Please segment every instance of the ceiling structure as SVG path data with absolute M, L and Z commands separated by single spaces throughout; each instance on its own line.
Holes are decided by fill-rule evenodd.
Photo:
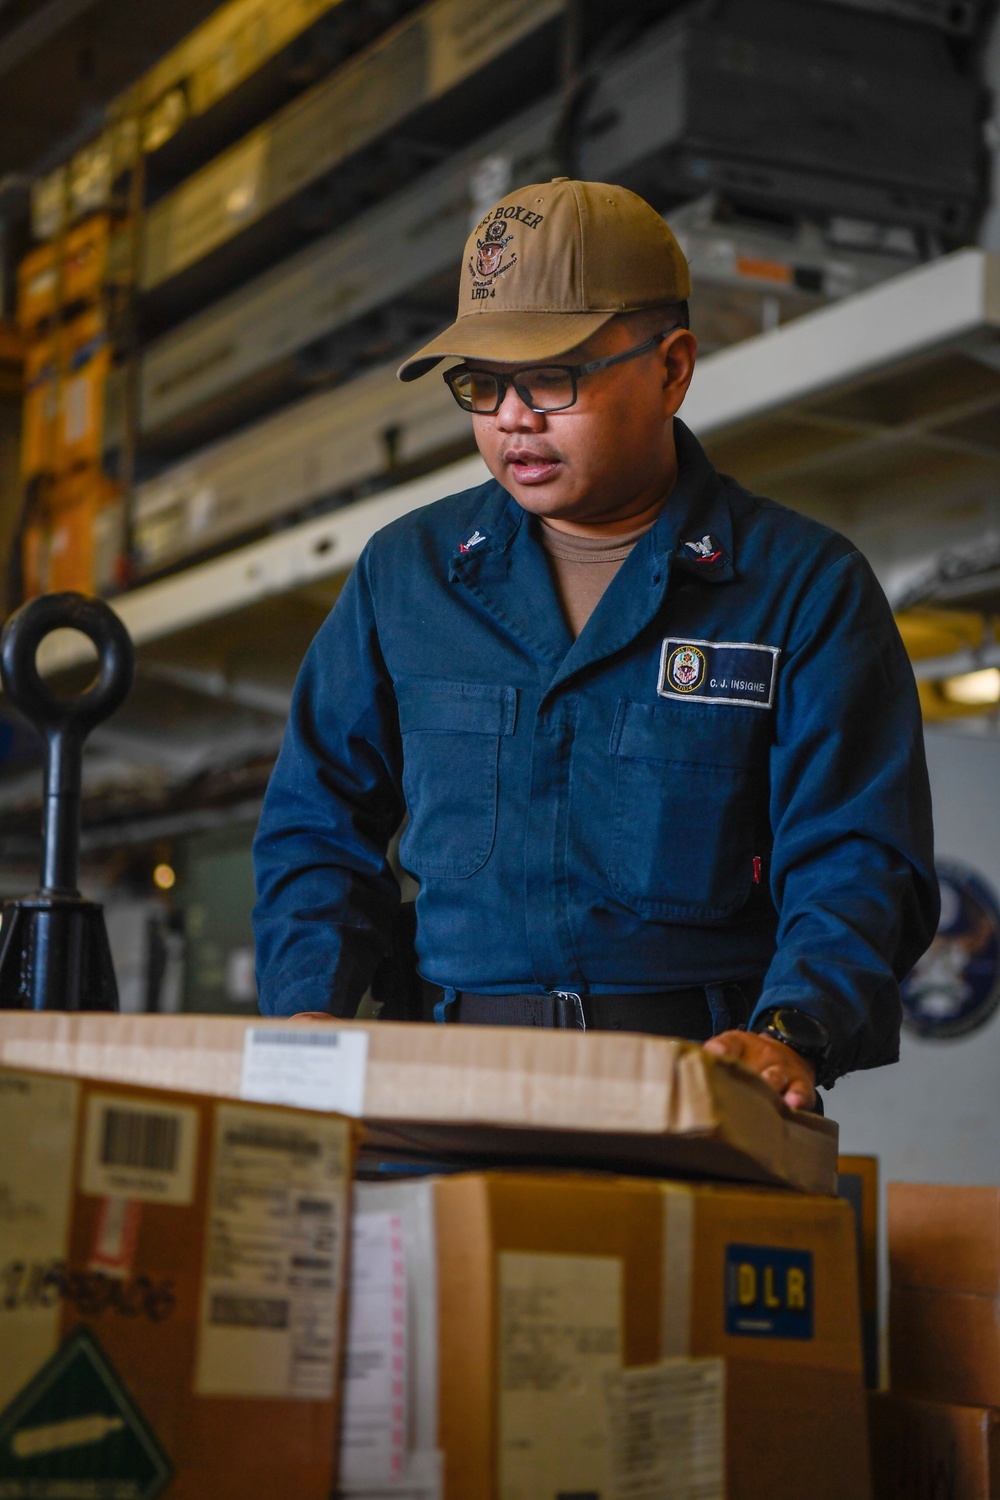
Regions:
M 0 0 L 0 186 L 8 175 L 32 175 L 50 169 L 102 127 L 105 106 L 216 8 L 217 0 L 170 0 L 170 4 L 149 4 L 147 0 Z

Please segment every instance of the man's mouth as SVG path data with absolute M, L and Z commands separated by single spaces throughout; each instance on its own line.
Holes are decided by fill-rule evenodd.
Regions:
M 513 477 L 519 484 L 528 485 L 543 483 L 552 477 L 559 468 L 561 461 L 558 457 L 541 451 L 527 448 L 513 448 L 504 452 L 503 459 Z

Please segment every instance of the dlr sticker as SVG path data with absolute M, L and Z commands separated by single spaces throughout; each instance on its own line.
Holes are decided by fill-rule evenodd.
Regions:
M 726 1247 L 726 1333 L 731 1335 L 810 1340 L 813 1336 L 813 1259 L 812 1252 L 737 1244 Z

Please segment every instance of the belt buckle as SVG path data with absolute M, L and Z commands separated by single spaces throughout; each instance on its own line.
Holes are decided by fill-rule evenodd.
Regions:
M 555 1004 L 554 1009 L 555 1025 L 560 1029 L 570 1029 L 587 1030 L 581 996 L 575 992 L 557 990 L 552 993 Z

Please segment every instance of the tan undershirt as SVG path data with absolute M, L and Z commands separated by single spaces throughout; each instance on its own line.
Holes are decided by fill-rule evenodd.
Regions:
M 578 637 L 610 583 L 635 545 L 656 521 L 652 521 L 636 530 L 607 537 L 578 536 L 555 529 L 541 517 L 540 535 L 566 619 L 574 638 Z

